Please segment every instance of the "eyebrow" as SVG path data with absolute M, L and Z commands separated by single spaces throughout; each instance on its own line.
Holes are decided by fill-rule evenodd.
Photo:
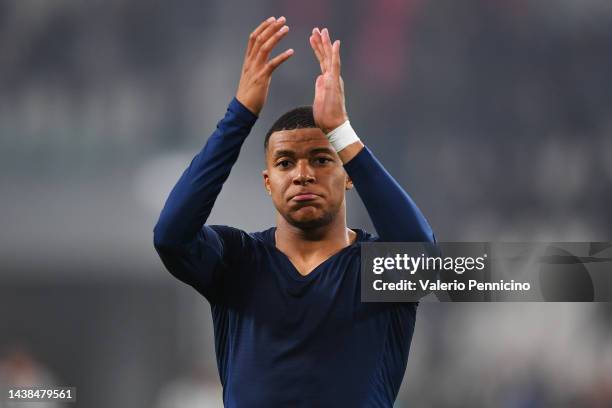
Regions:
M 334 152 L 330 149 L 325 147 L 321 147 L 319 148 L 315 148 L 309 151 L 309 154 L 312 155 L 320 153 L 324 153 L 328 154 L 333 155 Z
M 291 150 L 279 150 L 274 152 L 273 159 L 275 159 L 286 156 L 290 157 L 294 157 L 295 156 L 295 152 Z
M 295 157 L 296 153 L 294 150 L 284 149 L 283 150 L 279 150 L 274 152 L 273 159 L 275 159 L 286 156 L 289 157 Z M 315 148 L 311 149 L 308 153 L 310 156 L 322 153 L 328 154 L 333 156 L 333 152 L 331 149 L 324 147 L 318 147 L 320 148 Z

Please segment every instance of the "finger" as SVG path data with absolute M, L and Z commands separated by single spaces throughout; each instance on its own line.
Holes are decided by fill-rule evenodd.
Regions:
M 285 25 L 282 27 L 262 45 L 256 57 L 260 62 L 265 62 L 268 58 L 271 52 L 281 39 L 287 34 L 289 30 L 288 26 Z
M 325 27 L 322 32 L 322 43 L 325 56 L 326 69 L 331 70 L 332 48 L 329 32 Z
M 332 61 L 331 65 L 332 69 L 332 74 L 335 76 L 339 76 L 340 74 L 341 63 L 340 58 L 340 42 L 341 41 L 337 40 L 333 43 L 332 50 Z
M 314 40 L 312 36 L 311 35 L 310 40 L 311 46 L 318 62 L 320 67 L 321 73 L 325 73 L 325 70 L 323 62 L 322 57 L 315 44 L 314 45 Z
M 266 68 L 268 71 L 268 73 L 272 73 L 275 69 L 288 59 L 294 54 L 294 50 L 293 49 L 289 49 L 284 52 L 278 55 L 272 59 L 266 64 Z
M 324 67 L 327 65 L 326 62 L 326 57 L 324 49 L 322 42 L 322 36 L 321 31 L 317 28 L 315 28 L 313 33 L 314 35 L 315 44 L 319 53 L 321 57 L 321 61 Z
M 264 21 L 249 35 L 249 39 L 246 54 L 248 56 L 250 55 L 253 47 L 255 43 L 257 36 L 267 27 L 276 20 L 275 17 L 269 17 L 268 19 Z
M 317 46 L 315 38 L 314 31 L 313 30 L 313 35 L 311 35 L 309 39 L 310 43 L 311 46 L 318 61 L 320 65 L 321 73 L 325 73 L 324 65 L 323 62 L 323 58 Z
M 282 27 L 286 20 L 285 17 L 280 17 L 274 22 L 267 26 L 261 33 L 257 35 L 255 41 L 251 54 L 253 56 L 257 56 L 260 49 L 266 43 L 269 38 L 279 31 L 280 28 Z
M 314 37 L 316 47 L 317 47 L 318 52 L 321 57 L 321 63 L 320 61 L 322 73 L 328 72 L 327 71 L 327 65 L 326 57 L 324 49 L 322 42 L 322 38 L 321 31 L 317 28 L 315 28 L 314 33 L 315 39 Z

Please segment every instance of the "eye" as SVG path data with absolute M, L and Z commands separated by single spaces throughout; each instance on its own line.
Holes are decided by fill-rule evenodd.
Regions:
M 291 162 L 288 160 L 282 160 L 278 162 L 277 161 L 276 166 L 279 167 L 284 168 L 288 168 L 290 166 Z
M 329 162 L 333 162 L 333 160 L 329 158 L 325 157 L 318 157 L 316 158 L 315 159 L 315 163 L 320 165 L 324 165 L 328 163 Z

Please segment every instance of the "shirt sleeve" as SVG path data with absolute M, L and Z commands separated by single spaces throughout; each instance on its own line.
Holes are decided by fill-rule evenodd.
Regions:
M 240 149 L 255 122 L 257 117 L 234 98 L 229 105 L 225 116 L 219 123 L 201 151 L 195 156 L 170 193 L 154 229 L 154 246 L 166 268 L 177 278 L 193 287 L 213 302 L 221 302 L 225 285 L 229 278 L 227 275 L 234 269 L 233 260 L 244 258 L 248 245 L 248 233 L 230 227 L 205 225 L 217 197 L 239 155 Z
M 435 243 L 435 236 L 427 221 L 417 206 L 408 194 L 386 170 L 366 146 L 352 159 L 348 162 L 344 166 L 367 210 L 379 237 L 379 241 L 386 242 L 424 242 Z

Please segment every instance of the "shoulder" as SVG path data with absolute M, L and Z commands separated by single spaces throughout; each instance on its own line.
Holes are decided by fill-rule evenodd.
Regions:
M 273 233 L 273 227 L 262 231 L 254 232 L 247 232 L 238 228 L 225 225 L 205 225 L 202 229 L 203 232 L 208 235 L 215 235 L 226 245 L 248 247 L 260 243 L 266 244 L 270 242 L 270 238 Z
M 252 232 L 248 234 L 251 238 L 259 243 L 266 245 L 270 245 L 275 246 L 275 240 L 274 236 L 276 227 L 271 227 L 261 231 L 256 232 Z
M 356 232 L 357 236 L 356 240 L 353 244 L 360 244 L 366 242 L 375 242 L 379 240 L 379 237 L 364 230 L 353 228 L 351 229 Z

